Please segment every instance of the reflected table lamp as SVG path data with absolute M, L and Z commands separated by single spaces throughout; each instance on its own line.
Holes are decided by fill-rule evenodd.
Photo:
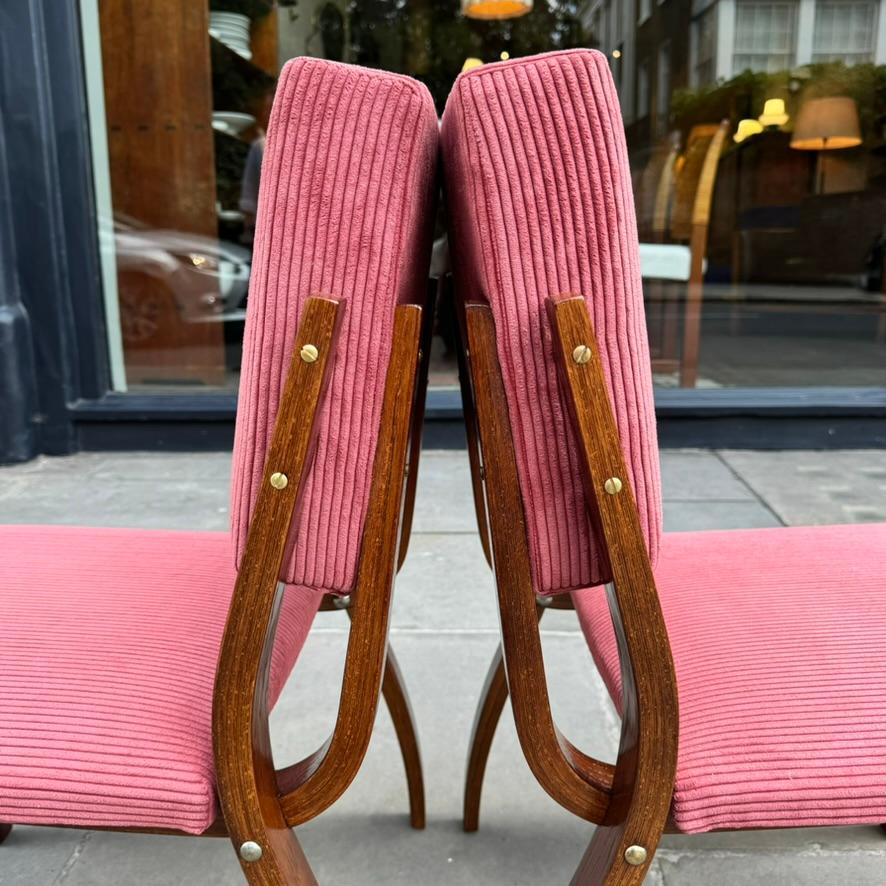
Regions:
M 862 142 L 856 103 L 851 97 L 829 97 L 809 100 L 800 108 L 790 146 L 795 149 L 821 151 L 850 148 L 858 146 Z M 823 157 L 818 156 L 817 193 L 824 193 L 825 189 Z

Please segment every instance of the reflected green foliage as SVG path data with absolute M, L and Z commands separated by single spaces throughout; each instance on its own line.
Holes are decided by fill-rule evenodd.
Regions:
M 801 105 L 808 99 L 831 96 L 849 96 L 856 101 L 863 136 L 866 142 L 881 143 L 886 113 L 886 65 L 861 64 L 853 66 L 837 63 L 811 64 L 789 71 L 766 73 L 746 71 L 726 82 L 696 90 L 688 89 L 676 90 L 672 98 L 672 118 L 676 127 L 685 131 L 697 124 L 728 118 L 735 124 L 742 118 L 755 118 L 761 113 L 766 98 L 780 97 L 785 100 L 787 111 L 794 120 Z
M 355 63 L 407 74 L 422 80 L 429 88 L 440 112 L 455 79 L 467 57 L 476 57 L 485 62 L 497 61 L 504 50 L 515 57 L 553 50 L 595 45 L 592 36 L 583 26 L 579 18 L 584 2 L 555 2 L 535 0 L 533 11 L 521 18 L 498 22 L 473 21 L 462 16 L 459 2 L 445 0 L 351 0 L 349 10 L 351 49 L 348 57 Z

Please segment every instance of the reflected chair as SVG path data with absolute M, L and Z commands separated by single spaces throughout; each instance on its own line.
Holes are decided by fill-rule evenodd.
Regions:
M 662 535 L 660 483 L 652 390 L 627 157 L 616 93 L 604 55 L 583 49 L 486 66 L 460 76 L 447 103 L 441 133 L 456 294 L 467 341 L 462 351 L 463 393 L 481 540 L 494 568 L 501 620 L 501 647 L 493 661 L 476 715 L 466 777 L 464 829 L 476 830 L 483 775 L 495 726 L 508 695 L 524 756 L 539 783 L 561 806 L 597 827 L 572 881 L 577 884 L 629 884 L 642 882 L 664 829 L 687 833 L 724 829 L 867 823 L 886 821 L 886 611 L 880 596 L 886 577 L 886 525 L 697 532 Z M 621 738 L 614 764 L 589 757 L 560 733 L 551 713 L 539 629 L 541 612 L 556 605 L 574 606 L 594 660 L 622 717 Z
M 666 161 L 656 193 L 652 223 L 652 243 L 640 243 L 641 274 L 651 283 L 648 287 L 649 301 L 661 314 L 661 336 L 652 356 L 653 372 L 677 372 L 680 387 L 694 387 L 697 383 L 705 261 L 713 197 L 720 160 L 729 130 L 728 119 L 718 124 L 706 124 L 693 127 L 688 137 L 686 150 L 680 158 L 671 153 Z M 678 354 L 678 318 L 675 304 L 669 289 L 662 286 L 661 281 L 683 282 L 687 283 L 684 315 L 682 349 Z
M 393 657 L 386 654 L 393 577 L 407 545 L 415 477 L 427 366 L 429 314 L 424 311 L 437 161 L 437 118 L 427 89 L 408 78 L 312 59 L 288 63 L 279 81 L 265 152 L 237 422 L 232 487 L 232 534 L 41 526 L 0 527 L 0 820 L 4 837 L 14 823 L 230 837 L 248 882 L 267 885 L 316 882 L 292 829 L 318 815 L 341 795 L 357 772 L 368 745 L 382 688 L 407 762 L 413 826 L 424 826 L 421 764 L 407 696 Z M 351 622 L 337 720 L 328 742 L 302 762 L 278 768 L 271 753 L 268 718 L 325 595 L 349 611 Z

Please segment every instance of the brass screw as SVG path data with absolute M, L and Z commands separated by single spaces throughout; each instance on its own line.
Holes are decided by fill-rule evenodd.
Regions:
M 281 472 L 274 472 L 270 478 L 270 483 L 272 487 L 278 490 L 282 490 L 286 488 L 288 484 L 288 478 L 286 474 Z
M 573 360 L 578 364 L 586 364 L 591 358 L 591 350 L 589 346 L 583 344 L 576 346 L 572 353 Z
M 643 846 L 637 845 L 630 845 L 625 851 L 624 858 L 627 863 L 633 866 L 639 866 L 645 863 L 648 855 L 647 851 Z
M 604 484 L 604 488 L 607 493 L 611 495 L 616 495 L 622 490 L 623 486 L 621 479 L 617 477 L 609 477 Z
M 305 344 L 300 351 L 300 355 L 302 360 L 307 363 L 314 363 L 318 358 L 319 352 L 316 346 L 312 344 Z
M 260 860 L 263 854 L 262 847 L 257 843 L 253 841 L 245 841 L 240 847 L 239 852 L 240 856 L 244 861 L 253 862 Z

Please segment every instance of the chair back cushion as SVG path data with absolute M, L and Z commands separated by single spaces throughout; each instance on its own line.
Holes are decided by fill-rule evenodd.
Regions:
M 480 67 L 460 76 L 446 105 L 442 133 L 448 206 L 459 297 L 466 300 L 487 300 L 494 314 L 499 358 L 508 401 L 536 593 L 558 593 L 608 580 L 598 542 L 593 538 L 582 488 L 576 442 L 559 382 L 545 302 L 549 296 L 578 292 L 585 297 L 596 334 L 626 461 L 651 559 L 657 556 L 661 523 L 660 480 L 649 356 L 642 296 L 636 227 L 624 133 L 617 96 L 604 55 L 591 50 L 571 50 Z
M 352 591 L 369 493 L 387 368 L 392 347 L 393 312 L 398 303 L 423 300 L 429 259 L 438 130 L 433 103 L 426 87 L 410 78 L 312 58 L 298 58 L 285 65 L 278 83 L 263 158 L 236 427 L 232 488 L 232 529 L 238 565 L 242 557 L 301 312 L 308 297 L 319 293 L 346 301 L 320 425 L 316 453 L 307 482 L 300 521 L 281 580 L 341 594 Z

